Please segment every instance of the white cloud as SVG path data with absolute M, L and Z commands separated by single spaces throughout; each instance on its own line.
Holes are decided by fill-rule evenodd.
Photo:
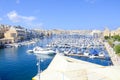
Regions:
M 2 21 L 2 18 L 0 18 L 0 21 Z
M 7 12 L 7 16 L 9 19 L 10 20 L 13 22 L 22 22 L 20 21 L 24 22 L 28 22 L 32 21 L 36 19 L 34 16 L 25 16 L 19 15 L 16 11 L 12 11 L 8 13 Z
M 20 0 L 16 0 L 16 3 L 19 4 L 20 2 Z
M 18 14 L 14 11 L 12 11 L 8 13 L 7 16 L 12 22 L 19 22 L 20 21 L 19 18 L 20 18 Z

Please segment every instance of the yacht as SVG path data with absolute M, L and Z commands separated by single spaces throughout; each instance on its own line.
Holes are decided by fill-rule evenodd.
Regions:
M 48 48 L 45 49 L 38 46 L 37 45 L 34 49 L 33 47 L 33 53 L 37 53 L 44 54 L 55 54 L 55 51 L 52 50 Z

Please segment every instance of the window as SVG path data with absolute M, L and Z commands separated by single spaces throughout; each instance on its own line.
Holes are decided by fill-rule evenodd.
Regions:
M 11 33 L 11 37 L 16 37 L 16 33 Z

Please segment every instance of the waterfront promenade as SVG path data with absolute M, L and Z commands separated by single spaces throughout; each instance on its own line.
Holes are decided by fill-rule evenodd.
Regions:
M 40 74 L 40 79 L 39 79 L 39 75 L 36 75 L 36 76 L 32 78 L 32 80 L 120 80 L 119 71 L 120 73 L 120 66 L 103 66 L 91 63 L 79 60 L 64 56 L 60 55 L 61 54 L 56 54 L 56 55 L 52 61 L 47 69 Z M 113 74 L 114 72 L 114 76 Z
M 116 54 L 112 47 L 106 42 L 104 42 L 104 44 L 108 53 L 111 58 L 111 60 L 114 66 L 120 65 L 120 57 L 117 55 Z

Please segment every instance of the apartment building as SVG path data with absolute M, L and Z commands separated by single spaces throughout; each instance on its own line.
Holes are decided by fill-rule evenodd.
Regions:
M 0 24 L 0 39 L 3 38 L 4 38 L 4 33 L 9 30 L 10 26 L 8 25 L 6 25 Z
M 108 28 L 105 28 L 104 32 L 103 30 L 103 36 L 110 36 L 110 34 L 111 34 L 109 29 Z
M 110 36 L 119 35 L 120 37 L 120 28 L 119 28 L 115 30 L 111 30 L 111 31 L 107 28 L 105 28 L 104 32 L 103 30 L 103 35 L 106 36 Z
M 111 32 L 111 36 L 118 35 L 120 36 L 120 28 L 117 29 L 112 31 Z
M 8 39 L 12 39 L 12 42 L 18 42 L 24 40 L 26 37 L 26 32 L 24 28 L 16 27 L 11 27 L 6 33 L 5 31 L 4 38 Z

